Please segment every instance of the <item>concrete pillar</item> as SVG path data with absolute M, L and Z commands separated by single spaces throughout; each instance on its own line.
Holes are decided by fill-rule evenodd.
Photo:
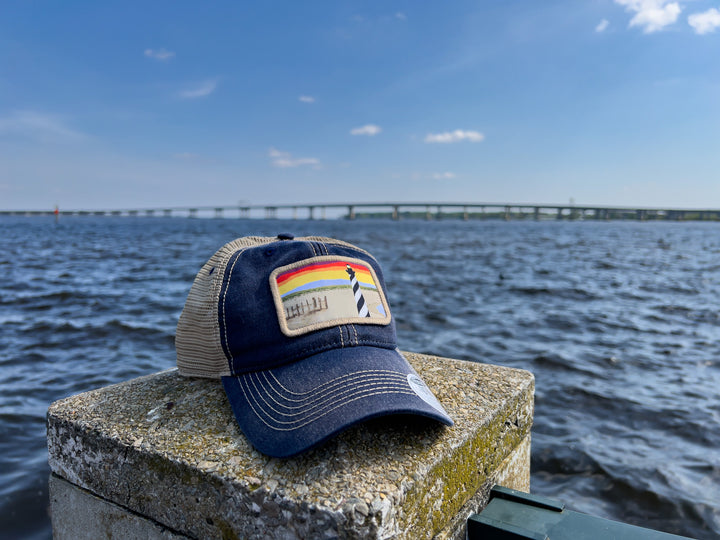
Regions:
M 558 207 L 557 210 L 557 212 L 556 219 L 561 221 L 562 217 L 563 208 Z
M 239 217 L 243 219 L 246 219 L 250 217 L 250 208 L 246 207 L 239 207 Z
M 397 205 L 393 205 L 392 219 L 397 221 L 398 220 L 400 219 L 399 208 L 399 206 Z
M 356 216 L 355 217 L 355 213 L 354 206 L 350 205 L 348 207 L 348 216 L 350 220 L 354 220 Z
M 293 220 L 296 220 L 297 218 L 297 206 L 293 207 Z
M 195 218 L 197 217 L 198 209 L 196 208 L 190 208 L 189 211 L 189 217 L 191 218 Z
M 223 218 L 223 209 L 222 207 L 218 207 L 214 209 L 214 214 L 215 218 Z
M 486 507 L 489 489 L 496 484 L 528 492 L 529 486 L 530 430 L 532 424 L 534 377 L 521 370 L 410 353 L 404 354 L 456 422 L 452 428 L 401 417 L 388 417 L 360 424 L 313 450 L 291 459 L 270 459 L 253 449 L 239 430 L 219 380 L 184 378 L 173 369 L 64 399 L 51 405 L 47 415 L 52 525 L 55 540 L 94 538 L 241 538 L 252 539 L 317 538 L 408 539 L 423 538 L 464 539 L 466 518 Z
M 463 210 L 463 219 L 464 221 L 468 221 L 469 219 L 468 207 L 464 205 Z
M 314 206 L 309 206 L 309 220 L 314 220 Z
M 510 206 L 506 206 L 505 208 L 504 219 L 507 221 L 509 221 L 511 216 L 510 215 L 511 208 Z
M 426 220 L 432 220 L 432 216 L 429 204 L 427 207 L 426 205 Z
M 170 209 L 164 209 L 163 212 L 164 217 L 171 217 L 172 213 L 172 210 Z

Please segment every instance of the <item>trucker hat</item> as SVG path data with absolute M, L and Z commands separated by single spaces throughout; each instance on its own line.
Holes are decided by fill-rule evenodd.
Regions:
M 295 238 L 287 233 L 273 237 L 242 237 L 221 247 L 197 273 L 178 323 L 176 336 L 177 366 L 181 375 L 220 378 L 240 429 L 255 448 L 271 457 L 288 457 L 312 448 L 348 427 L 371 418 L 393 414 L 416 414 L 453 426 L 446 411 L 397 348 L 395 325 L 387 300 L 382 270 L 373 255 L 344 241 L 320 237 Z

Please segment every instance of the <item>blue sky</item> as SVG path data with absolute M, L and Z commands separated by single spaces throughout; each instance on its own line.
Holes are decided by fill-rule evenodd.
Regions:
M 4 1 L 0 7 L 0 209 L 97 208 L 284 203 L 406 201 L 567 203 L 720 208 L 720 0 L 629 0 L 474 2 L 236 2 L 82 2 Z

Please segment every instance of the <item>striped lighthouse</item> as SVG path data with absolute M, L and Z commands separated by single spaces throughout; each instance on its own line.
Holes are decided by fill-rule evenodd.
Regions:
M 370 317 L 370 314 L 364 298 L 360 289 L 360 286 L 355 274 L 355 272 L 348 263 L 346 266 L 346 272 L 348 273 L 356 303 L 359 315 L 362 317 Z

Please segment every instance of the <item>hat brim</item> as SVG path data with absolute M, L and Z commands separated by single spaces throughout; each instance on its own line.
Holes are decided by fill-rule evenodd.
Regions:
M 451 426 L 453 422 L 441 405 L 402 355 L 396 350 L 373 347 L 356 346 L 322 352 L 302 360 L 272 369 L 221 378 L 238 425 L 254 447 L 265 454 L 274 457 L 290 457 L 316 446 L 336 434 L 360 422 L 376 417 L 395 414 L 414 414 L 424 416 Z

